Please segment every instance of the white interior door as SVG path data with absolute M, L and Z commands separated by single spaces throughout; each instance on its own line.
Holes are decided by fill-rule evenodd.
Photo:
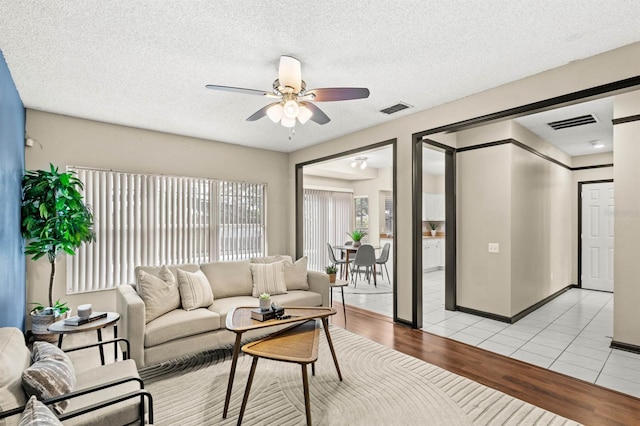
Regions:
M 613 292 L 613 259 L 614 253 L 613 249 L 614 225 L 614 182 L 586 184 L 582 186 L 582 272 L 582 288 Z

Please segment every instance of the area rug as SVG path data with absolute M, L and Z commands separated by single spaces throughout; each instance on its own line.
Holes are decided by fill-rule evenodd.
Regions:
M 356 282 L 356 287 L 350 281 L 348 286 L 343 287 L 345 294 L 389 294 L 393 293 L 393 288 L 389 282 L 378 279 L 377 286 L 374 286 L 373 278 L 369 284 L 365 279 Z M 339 298 L 340 289 L 334 289 L 334 297 L 338 296 Z
M 339 381 L 325 338 L 322 334 L 315 376 L 309 375 L 312 419 L 314 425 L 559 425 L 577 425 L 574 422 L 475 382 L 391 349 L 339 328 L 331 326 L 331 332 L 344 381 Z M 154 398 L 155 425 L 236 425 L 252 357 L 240 355 L 229 412 L 227 419 L 221 419 L 230 365 L 231 351 L 227 349 L 208 352 L 141 370 L 140 374 Z M 247 425 L 305 425 L 305 411 L 300 365 L 261 359 L 258 363 L 243 423 Z

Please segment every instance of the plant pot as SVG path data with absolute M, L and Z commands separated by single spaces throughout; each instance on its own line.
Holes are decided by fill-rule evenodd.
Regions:
M 271 305 L 271 300 L 270 298 L 268 299 L 260 299 L 259 302 L 260 309 L 263 311 L 267 311 L 270 309 Z
M 430 233 L 431 231 L 431 236 L 434 237 L 432 236 L 436 236 L 436 230 L 431 230 Z
M 30 313 L 31 325 L 31 331 L 34 341 L 44 341 L 52 343 L 56 343 L 58 340 L 58 335 L 48 331 L 48 327 L 55 322 L 66 318 L 70 315 L 70 311 L 65 312 L 67 313 L 58 316 L 52 315 L 39 315 L 34 313 Z
M 329 282 L 331 283 L 335 283 L 336 279 L 336 275 L 335 273 L 333 274 L 328 274 L 329 278 Z
M 359 241 L 354 241 L 352 245 L 354 247 L 359 247 L 361 244 L 361 242 Z

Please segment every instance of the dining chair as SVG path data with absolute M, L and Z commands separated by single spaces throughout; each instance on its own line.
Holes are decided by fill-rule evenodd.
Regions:
M 390 277 L 388 271 L 386 263 L 388 262 L 390 249 L 390 243 L 386 243 L 383 247 L 383 248 L 380 255 L 376 260 L 376 265 L 381 265 L 381 275 L 383 279 L 382 266 L 387 273 L 387 277 L 389 281 L 390 284 L 391 282 Z
M 357 250 L 351 271 L 351 279 L 355 288 L 357 284 L 356 273 L 359 279 L 360 273 L 360 267 L 365 267 L 365 276 L 370 284 L 371 274 L 374 278 L 374 286 L 378 287 L 375 273 L 373 273 L 373 269 L 376 263 L 375 251 L 372 245 L 367 244 L 365 245 L 361 245 Z
M 328 250 L 330 263 L 333 265 L 339 265 L 340 267 L 340 274 L 341 278 L 344 274 L 343 273 L 343 268 L 346 264 L 347 263 L 345 259 L 336 259 L 335 254 L 331 245 L 331 244 L 327 243 L 327 248 Z M 353 259 L 349 259 L 349 263 L 353 263 Z

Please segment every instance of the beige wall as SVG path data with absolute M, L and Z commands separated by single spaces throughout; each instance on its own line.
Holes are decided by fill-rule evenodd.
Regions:
M 457 175 L 457 301 L 459 306 L 510 317 L 511 310 L 511 157 L 514 147 L 509 144 L 457 153 Z M 501 253 L 495 254 L 487 252 L 487 243 L 499 243 Z
M 640 346 L 640 334 L 639 330 L 640 318 L 640 263 L 639 259 L 640 249 L 640 169 L 639 165 L 640 153 L 640 120 L 614 126 L 614 187 L 615 209 L 614 242 L 614 341 Z M 640 91 L 617 96 L 614 100 L 614 119 L 640 114 Z
M 63 167 L 69 165 L 83 166 L 141 173 L 178 175 L 267 183 L 267 236 L 269 253 L 289 253 L 286 235 L 289 211 L 286 207 L 288 200 L 286 190 L 288 186 L 287 165 L 287 154 L 114 125 L 31 110 L 27 110 L 26 131 L 37 143 L 25 151 L 26 169 L 43 169 L 50 163 Z M 74 310 L 80 303 L 92 303 L 95 310 L 115 310 L 115 291 L 107 291 L 66 296 L 66 263 L 63 258 L 58 260 L 54 300 L 59 297 L 67 301 Z M 46 301 L 49 265 L 46 261 L 33 262 L 27 259 L 27 301 Z
M 289 160 L 289 180 L 291 187 L 289 205 L 293 216 L 295 207 L 294 177 L 295 164 L 367 146 L 374 143 L 397 138 L 398 171 L 398 191 L 396 195 L 398 204 L 397 218 L 398 228 L 394 237 L 394 249 L 398 258 L 397 282 L 398 316 L 401 320 L 411 321 L 412 251 L 412 191 L 412 171 L 410 166 L 412 153 L 412 134 L 445 125 L 569 93 L 640 75 L 640 62 L 635 59 L 640 56 L 640 42 L 581 60 L 458 100 L 399 118 L 377 126 L 360 131 L 291 153 Z M 290 252 L 295 250 L 295 223 L 291 220 L 289 236 Z M 447 138 L 445 143 L 452 144 Z

